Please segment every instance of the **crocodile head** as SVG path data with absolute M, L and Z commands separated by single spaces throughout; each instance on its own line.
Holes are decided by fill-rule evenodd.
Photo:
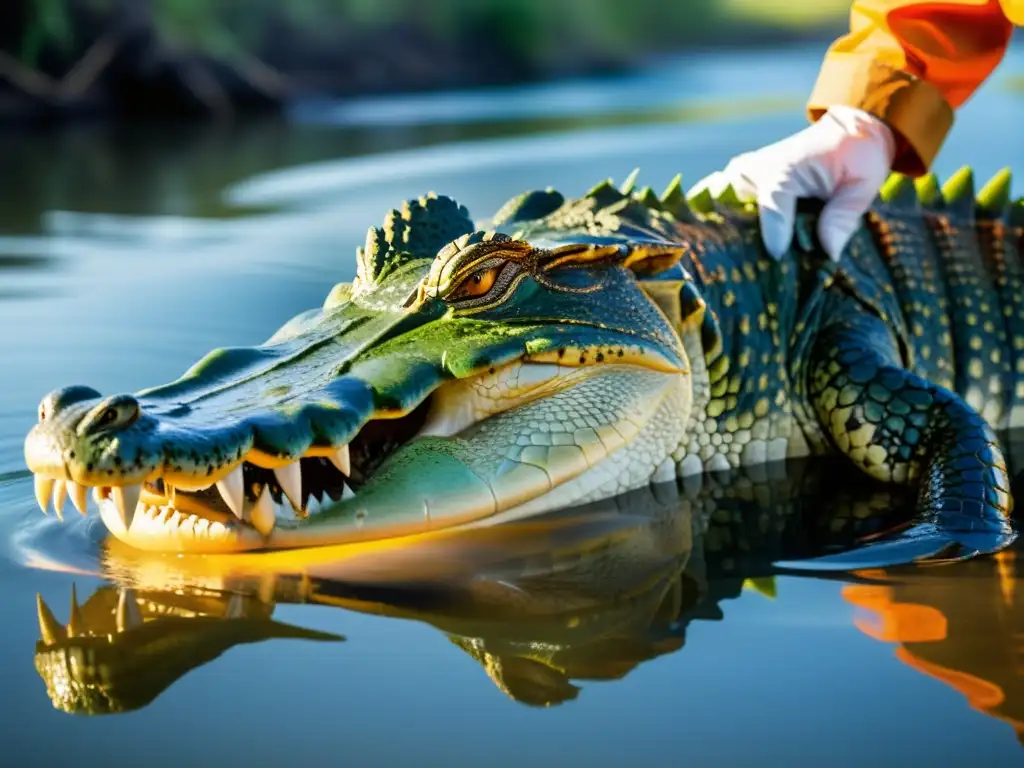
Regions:
M 253 597 L 177 585 L 174 590 L 139 590 L 102 586 L 83 604 L 79 605 L 74 585 L 71 591 L 71 607 L 67 624 L 61 624 L 41 596 L 37 595 L 40 640 L 36 643 L 35 665 L 55 709 L 72 714 L 91 715 L 124 713 L 144 707 L 189 671 L 214 660 L 234 646 L 279 638 L 342 642 L 341 636 L 277 622 L 270 617 L 275 607 Z
M 679 246 L 616 242 L 545 241 L 476 230 L 464 207 L 431 194 L 391 212 L 357 253 L 357 278 L 335 287 L 322 307 L 297 316 L 260 347 L 216 349 L 172 383 L 135 393 L 107 396 L 82 385 L 53 391 L 44 398 L 24 449 L 41 507 L 61 509 L 67 496 L 84 512 L 89 487 L 110 533 L 135 547 L 157 551 L 220 552 L 314 546 L 384 538 L 527 515 L 612 495 L 648 483 L 678 445 L 691 407 L 688 357 L 679 335 L 641 286 L 635 273 L 676 262 Z

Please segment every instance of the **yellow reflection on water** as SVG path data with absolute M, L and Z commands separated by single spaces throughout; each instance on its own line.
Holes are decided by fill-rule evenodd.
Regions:
M 338 642 L 341 637 L 276 621 L 273 616 L 279 604 L 306 604 L 426 623 L 445 635 L 454 648 L 474 659 L 498 691 L 528 706 L 549 707 L 577 699 L 582 681 L 622 679 L 647 661 L 682 650 L 690 623 L 723 616 L 717 604 L 747 590 L 785 615 L 793 601 L 776 601 L 775 560 L 811 555 L 807 545 L 849 548 L 903 524 L 899 496 L 859 486 L 837 494 L 831 475 L 796 472 L 781 478 L 710 480 L 698 491 L 660 486 L 548 518 L 352 545 L 229 556 L 171 556 L 140 552 L 111 539 L 105 543 L 100 571 L 109 581 L 80 606 L 74 594 L 66 618 L 40 601 L 36 667 L 56 708 L 77 714 L 123 712 L 145 706 L 188 671 L 209 663 L 239 644 L 286 638 Z M 935 567 L 901 566 L 857 571 L 841 589 L 842 598 L 856 609 L 851 627 L 895 648 L 895 659 L 961 693 L 971 707 L 1024 733 L 1024 625 L 1016 550 L 991 558 Z M 278 648 L 275 653 L 303 652 L 301 644 Z M 816 492 L 827 487 L 829 502 Z

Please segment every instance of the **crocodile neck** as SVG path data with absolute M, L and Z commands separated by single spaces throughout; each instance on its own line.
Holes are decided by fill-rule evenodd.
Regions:
M 676 266 L 643 283 L 648 295 L 663 309 L 679 333 L 691 365 L 694 407 L 682 441 L 674 454 L 679 475 L 686 476 L 709 470 L 724 471 L 807 455 L 811 450 L 803 429 L 802 387 L 793 385 L 802 365 L 790 352 L 807 323 L 804 313 L 810 302 L 800 291 L 801 266 L 792 256 L 776 262 L 763 254 L 757 243 L 756 217 L 711 218 L 693 228 L 702 235 Z

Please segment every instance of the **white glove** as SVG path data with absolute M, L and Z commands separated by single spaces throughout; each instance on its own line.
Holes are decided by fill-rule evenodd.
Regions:
M 836 105 L 809 127 L 781 141 L 736 157 L 722 171 L 713 173 L 696 184 L 688 194 L 693 194 L 705 188 L 716 197 L 730 183 L 741 199 L 752 199 L 758 201 L 763 241 L 768 252 L 777 260 L 787 251 L 792 241 L 797 197 L 809 197 L 827 200 L 818 223 L 819 239 L 831 258 L 837 261 L 890 172 L 895 152 L 895 139 L 890 129 L 880 120 L 862 110 Z

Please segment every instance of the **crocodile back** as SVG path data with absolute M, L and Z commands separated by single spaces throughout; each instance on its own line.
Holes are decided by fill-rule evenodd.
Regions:
M 959 394 L 995 428 L 1003 430 L 1024 424 L 1024 266 L 1021 261 L 1022 229 L 1010 214 L 1021 206 L 1010 206 L 1007 194 L 992 195 L 993 185 L 1008 188 L 1008 175 L 994 178 L 976 201 L 970 171 L 966 168 L 952 177 L 940 191 L 933 177 L 926 177 L 915 184 L 902 177 L 893 177 L 884 189 L 879 204 L 868 213 L 864 230 L 852 240 L 847 255 L 859 267 L 868 268 L 898 303 L 900 317 L 895 319 L 907 343 L 908 368 L 930 380 Z M 885 273 L 868 267 L 881 264 Z

